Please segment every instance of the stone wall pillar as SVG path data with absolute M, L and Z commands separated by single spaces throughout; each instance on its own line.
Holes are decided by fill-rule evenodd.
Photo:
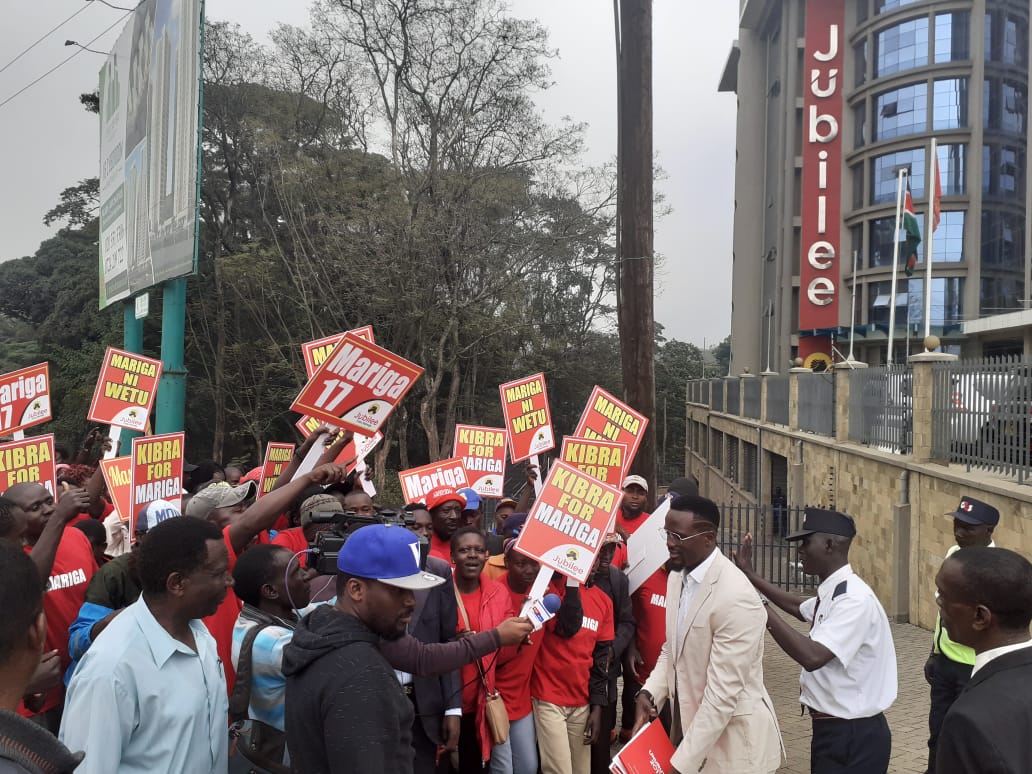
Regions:
M 807 374 L 812 373 L 812 369 L 801 367 L 793 367 L 789 372 L 789 430 L 799 430 L 799 374 Z
M 855 370 L 868 368 L 867 364 L 859 361 L 847 360 L 835 364 L 835 438 L 836 442 L 844 442 L 849 441 L 850 374 Z
M 938 352 L 925 352 L 909 357 L 912 368 L 912 389 L 911 393 L 913 440 L 912 456 L 915 462 L 920 463 L 930 462 L 933 458 L 932 445 L 932 428 L 933 364 L 958 360 L 957 356 Z

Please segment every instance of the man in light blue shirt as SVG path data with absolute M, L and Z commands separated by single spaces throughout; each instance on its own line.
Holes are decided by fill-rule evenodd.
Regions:
M 76 774 L 141 774 L 161 771 L 170 774 L 225 774 L 228 766 L 227 745 L 228 703 L 223 665 L 218 657 L 215 642 L 200 619 L 215 613 L 233 582 L 228 568 L 229 559 L 221 531 L 209 522 L 184 516 L 157 524 L 136 553 L 143 595 L 112 621 L 82 659 L 70 682 L 59 738 L 72 748 L 88 750 L 88 756 Z

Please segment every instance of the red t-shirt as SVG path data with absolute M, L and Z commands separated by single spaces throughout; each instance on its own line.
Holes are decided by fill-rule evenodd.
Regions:
M 616 524 L 623 528 L 629 535 L 634 534 L 650 516 L 649 512 L 642 512 L 636 519 L 627 519 L 622 510 L 617 511 Z M 616 548 L 612 562 L 612 566 L 623 569 L 627 566 L 628 559 L 627 548 L 625 544 L 619 544 Z
M 462 710 L 464 714 L 475 712 L 478 695 L 482 689 L 479 670 L 475 664 L 466 664 L 462 669 Z M 482 600 L 482 589 L 478 586 L 477 590 L 469 594 L 460 593 L 462 603 L 469 621 L 468 631 L 477 632 L 481 631 L 480 616 Z M 467 630 L 462 614 L 460 609 L 457 618 L 457 625 L 456 632 L 459 633 Z
M 534 666 L 544 635 L 544 631 L 537 631 L 530 635 L 529 641 L 519 646 L 513 658 L 504 662 L 499 661 L 496 671 L 495 681 L 496 689 L 502 697 L 511 722 L 525 717 L 532 711 L 530 682 Z M 526 595 L 514 591 L 508 586 L 507 573 L 503 573 L 497 580 L 506 590 L 510 596 L 512 609 L 517 613 L 522 610 Z M 565 587 L 551 585 L 548 589 L 549 593 L 561 594 Z
M 449 563 L 454 568 L 451 556 L 451 548 L 450 541 L 445 541 L 440 539 L 435 532 L 431 532 L 429 554 Z
M 296 527 L 279 531 L 272 539 L 272 544 L 282 546 L 290 550 L 292 554 L 307 550 L 309 545 L 301 527 Z
M 531 695 L 535 698 L 563 707 L 581 707 L 589 704 L 589 675 L 593 660 L 593 653 L 596 643 L 614 640 L 613 605 L 609 596 L 599 588 L 582 586 L 579 590 L 583 608 L 583 624 L 577 634 L 567 640 L 554 633 L 555 624 L 552 620 L 545 626 L 543 640 L 533 671 L 531 683 Z
M 208 617 L 202 619 L 209 632 L 216 641 L 218 655 L 222 662 L 225 673 L 228 693 L 232 694 L 235 681 L 235 672 L 232 662 L 232 641 L 233 629 L 242 606 L 243 605 L 230 587 L 225 598 L 215 613 Z M 237 555 L 233 548 L 229 533 L 230 526 L 228 524 L 223 531 L 224 540 L 229 556 L 228 570 L 232 572 L 237 559 Z
M 85 593 L 91 579 L 98 569 L 90 542 L 80 530 L 66 526 L 59 542 L 50 576 L 46 585 L 43 606 L 47 621 L 45 651 L 58 650 L 63 673 L 68 668 L 70 661 L 68 650 L 70 625 L 76 618 L 85 600 Z M 48 692 L 41 713 L 56 707 L 63 701 L 64 689 L 60 686 Z M 27 716 L 32 714 L 19 708 L 22 714 Z M 25 552 L 30 554 L 31 548 L 26 546 Z
M 663 644 L 666 639 L 666 597 L 668 573 L 662 566 L 646 580 L 639 589 L 632 594 L 632 604 L 636 627 L 636 644 L 644 662 L 644 666 L 639 671 L 643 681 L 649 676 L 654 668 Z

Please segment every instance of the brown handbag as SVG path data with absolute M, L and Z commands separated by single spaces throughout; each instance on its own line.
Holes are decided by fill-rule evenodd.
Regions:
M 493 746 L 502 744 L 509 738 L 510 726 L 507 709 L 502 698 L 498 692 L 488 690 L 485 672 L 478 658 L 475 662 L 486 693 L 485 708 L 485 718 Z M 466 631 L 470 629 L 469 619 L 457 587 L 454 588 L 458 608 Z

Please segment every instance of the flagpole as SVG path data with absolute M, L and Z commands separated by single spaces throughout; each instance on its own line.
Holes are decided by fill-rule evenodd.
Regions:
M 935 229 L 935 209 L 939 186 L 939 173 L 937 157 L 937 140 L 933 137 L 930 141 L 930 157 L 925 169 L 929 170 L 927 177 L 926 184 L 929 191 L 925 237 L 926 247 L 926 273 L 924 298 L 925 304 L 924 315 L 925 321 L 924 334 L 926 338 L 930 335 L 931 313 L 932 277 L 933 249 L 933 233 Z
M 858 256 L 858 251 L 854 249 L 853 256 L 852 287 L 851 298 L 851 312 L 849 350 L 847 361 L 854 361 L 854 337 L 855 315 L 856 289 L 856 280 Z
M 907 173 L 907 169 L 903 167 L 898 170 L 896 211 L 890 298 L 889 323 L 887 354 L 887 365 L 892 366 L 896 305 L 896 294 L 898 270 L 898 264 L 900 249 L 900 236 L 903 200 L 903 183 L 904 177 Z

